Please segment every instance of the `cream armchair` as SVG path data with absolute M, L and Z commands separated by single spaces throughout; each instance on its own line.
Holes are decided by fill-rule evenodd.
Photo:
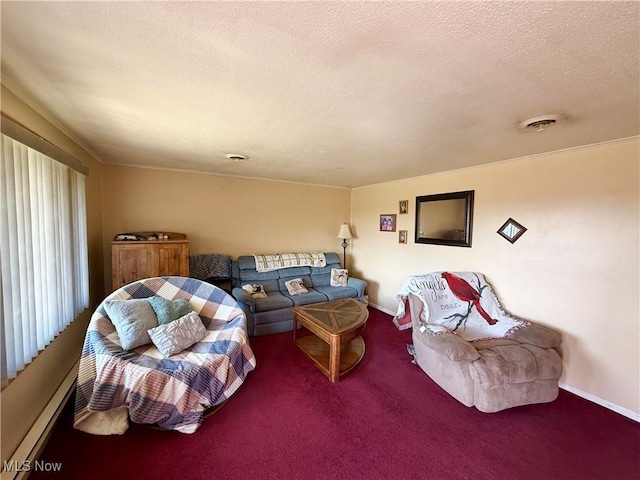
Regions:
M 410 314 L 415 361 L 426 374 L 452 396 L 465 405 L 486 412 L 494 412 L 521 405 L 550 402 L 558 396 L 558 380 L 562 372 L 562 362 L 558 350 L 561 343 L 561 335 L 547 328 L 515 317 L 502 309 L 492 288 L 480 273 L 468 272 L 435 272 L 431 274 L 408 278 L 397 297 L 410 312 L 399 311 L 407 318 Z

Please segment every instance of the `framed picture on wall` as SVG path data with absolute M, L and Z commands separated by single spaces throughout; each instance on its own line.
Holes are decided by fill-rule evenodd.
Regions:
M 406 244 L 407 242 L 407 230 L 399 230 L 399 243 L 402 244 Z
M 407 214 L 408 212 L 408 200 L 403 200 L 399 201 L 399 214 Z
M 380 231 L 395 232 L 396 230 L 396 214 L 381 214 L 380 217 Z

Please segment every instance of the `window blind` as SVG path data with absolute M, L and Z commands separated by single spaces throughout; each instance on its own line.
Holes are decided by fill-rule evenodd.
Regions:
M 27 364 L 89 305 L 87 236 L 85 178 L 82 173 L 2 133 L 1 138 L 0 184 L 0 310 L 2 354 L 2 381 L 12 378 Z M 3 117 L 3 132 L 6 123 Z

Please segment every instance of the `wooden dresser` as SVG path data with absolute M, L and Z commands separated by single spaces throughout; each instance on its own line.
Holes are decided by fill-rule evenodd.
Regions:
M 150 277 L 165 276 L 189 276 L 189 243 L 185 234 L 175 233 L 164 233 L 169 239 L 155 240 L 140 240 L 112 241 L 112 290 L 116 290 L 122 286 L 137 280 Z M 131 234 L 144 238 L 151 236 L 153 232 L 135 232 Z

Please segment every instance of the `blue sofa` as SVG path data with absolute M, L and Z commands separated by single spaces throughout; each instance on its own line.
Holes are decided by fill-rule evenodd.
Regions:
M 367 283 L 360 279 L 349 277 L 347 286 L 337 287 L 330 285 L 331 269 L 341 267 L 338 253 L 325 253 L 326 267 L 291 267 L 265 272 L 257 272 L 254 255 L 240 256 L 232 262 L 232 278 L 233 286 L 232 293 L 247 317 L 248 334 L 252 336 L 259 336 L 291 330 L 293 317 L 292 307 L 342 298 L 353 297 L 364 303 L 364 291 Z M 284 283 L 296 278 L 301 278 L 308 293 L 291 296 Z M 267 298 L 254 298 L 240 287 L 247 284 L 259 284 L 263 286 L 267 295 Z

